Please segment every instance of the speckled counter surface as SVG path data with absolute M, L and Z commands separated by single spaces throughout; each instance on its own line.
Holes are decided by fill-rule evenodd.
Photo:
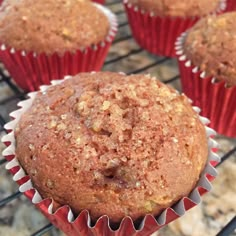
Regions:
M 213 190 L 202 198 L 202 203 L 198 206 L 187 212 L 184 216 L 165 227 L 157 233 L 161 236 L 213 236 L 231 220 L 236 214 L 236 153 L 235 153 L 217 168 L 219 175 L 213 183 Z M 28 236 L 49 223 L 35 207 L 22 195 L 21 196 L 0 209 L 0 236 Z M 157 61 L 161 61 L 164 59 L 152 56 L 143 50 L 141 51 L 136 43 L 131 39 L 123 40 L 113 45 L 107 60 L 110 60 L 125 55 L 131 51 L 138 52 L 115 63 L 109 63 L 104 66 L 104 70 L 131 72 Z M 145 73 L 150 73 L 163 81 L 174 76 L 178 75 L 178 70 L 176 60 L 165 60 L 156 66 L 146 70 Z M 10 174 L 5 170 L 4 165 L 0 165 L 0 200 L 18 191 L 17 185 L 13 182 Z M 125 14 L 122 13 L 123 9 L 121 4 L 115 4 L 110 6 L 111 9 L 118 13 L 119 23 L 124 25 L 119 30 L 118 38 L 129 36 L 130 32 L 125 18 Z M 236 140 L 224 138 L 226 137 L 217 136 L 216 138 L 220 145 L 219 154 L 221 156 L 236 146 Z M 16 109 L 16 103 L 20 100 L 14 99 L 0 106 L 0 114 L 7 120 L 9 120 L 8 113 Z M 5 101 L 9 96 L 13 95 L 11 90 L 4 83 L 0 83 L 0 101 Z M 54 228 L 45 234 L 47 236 L 60 236 L 65 234 Z M 181 88 L 179 80 L 176 80 L 169 85 L 181 90 Z M 3 144 L 0 144 L 0 153 L 3 148 Z M 236 235 L 235 231 L 232 235 Z M 3 158 L 0 155 L 0 160 Z

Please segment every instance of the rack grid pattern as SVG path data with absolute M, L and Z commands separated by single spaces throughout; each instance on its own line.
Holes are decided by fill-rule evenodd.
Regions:
M 170 58 L 160 57 L 154 56 L 147 53 L 136 45 L 132 37 L 124 11 L 122 7 L 121 1 L 114 0 L 110 0 L 106 5 L 113 10 L 118 17 L 119 21 L 119 32 L 112 46 L 110 53 L 106 62 L 105 61 L 104 70 L 121 71 L 119 67 L 117 69 L 116 65 L 122 65 L 126 64 L 125 68 L 127 68 L 127 64 L 131 63 L 136 65 L 135 67 L 124 72 L 128 74 L 142 73 L 146 73 L 150 71 L 154 71 L 161 67 L 165 64 L 171 64 L 174 69 L 172 70 L 177 72 L 175 75 L 170 76 L 167 78 L 163 79 L 163 82 L 170 85 L 180 89 L 179 82 L 179 75 L 177 69 L 175 60 Z M 13 104 L 17 104 L 21 100 L 26 99 L 26 93 L 19 88 L 17 86 L 11 78 L 11 77 L 4 72 L 3 69 L 0 69 L 0 86 L 7 86 L 13 94 L 7 97 L 0 100 L 0 105 L 6 108 Z M 229 222 L 225 222 L 225 226 L 216 236 L 228 236 L 235 232 L 236 228 L 236 216 Z M 23 194 L 16 190 L 16 192 L 9 196 L 5 198 L 0 200 L 0 209 L 22 195 Z M 31 235 L 32 236 L 39 236 L 43 235 L 53 229 L 55 227 L 49 223 Z M 218 169 L 223 162 L 232 157 L 233 154 L 236 153 L 236 146 L 235 146 L 221 157 L 221 162 L 217 166 Z M 4 129 L 4 125 L 8 122 L 9 118 L 4 117 L 0 109 L 0 132 L 6 132 Z M 139 65 L 135 64 L 135 59 L 139 57 L 146 57 L 150 60 L 144 65 Z M 122 51 L 122 46 L 125 42 L 126 45 L 132 45 L 126 52 L 120 55 L 115 55 L 114 57 L 115 52 Z M 4 165 L 7 161 L 0 156 L 0 166 Z

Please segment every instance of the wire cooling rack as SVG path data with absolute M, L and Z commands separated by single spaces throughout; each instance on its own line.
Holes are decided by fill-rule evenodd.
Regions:
M 176 60 L 163 57 L 157 57 L 149 54 L 135 43 L 132 37 L 121 1 L 113 0 L 109 0 L 106 5 L 117 14 L 119 22 L 119 31 L 115 40 L 112 46 L 109 54 L 104 66 L 103 70 L 107 70 L 119 72 L 122 71 L 128 74 L 141 73 L 150 73 L 157 76 L 165 83 L 170 85 L 181 91 L 178 69 L 177 68 Z M 5 133 L 4 126 L 9 119 L 3 111 L 7 110 L 9 112 L 16 108 L 16 104 L 21 100 L 26 98 L 26 93 L 16 86 L 11 77 L 7 75 L 0 68 L 0 87 L 8 87 L 10 91 L 11 95 L 4 97 L 0 100 L 0 133 Z M 225 222 L 223 229 L 216 235 L 221 236 L 228 236 L 235 232 L 236 226 L 236 215 L 230 222 Z M 14 200 L 18 198 L 23 194 L 16 190 L 15 193 L 3 199 L 0 199 L 0 209 L 5 207 Z M 53 229 L 53 225 L 49 223 L 32 234 L 30 236 L 39 236 L 44 235 Z M 223 162 L 232 157 L 232 155 L 236 153 L 236 145 L 230 150 L 229 150 L 222 155 L 221 160 L 217 167 L 218 169 Z M 6 160 L 0 156 L 0 167 L 6 163 Z

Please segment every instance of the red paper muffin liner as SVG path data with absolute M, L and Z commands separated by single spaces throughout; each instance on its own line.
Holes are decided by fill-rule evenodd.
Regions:
M 184 53 L 183 48 L 183 43 L 186 33 L 184 33 L 176 40 L 176 53 L 178 56 L 178 61 L 180 72 L 183 92 L 193 101 L 193 104 L 201 108 L 201 115 L 205 116 L 211 120 L 210 127 L 214 128 L 218 133 L 230 137 L 236 137 L 236 86 L 228 88 L 227 87 L 224 81 L 216 82 L 214 77 L 206 77 L 206 72 L 200 71 L 198 67 L 194 66 Z
M 236 0 L 227 0 L 227 6 L 226 11 L 235 11 L 236 9 Z
M 162 17 L 156 16 L 152 13 L 145 12 L 137 7 L 132 5 L 128 0 L 123 0 L 123 1 L 133 36 L 137 42 L 141 47 L 154 54 L 163 56 L 172 57 L 176 57 L 174 45 L 177 37 L 183 32 L 194 25 L 199 19 L 198 17 L 191 17 L 186 18 L 180 17 Z M 220 6 L 217 12 L 218 13 L 222 12 L 225 8 L 225 0 L 221 0 Z
M 9 133 L 2 138 L 2 140 L 8 147 L 3 151 L 3 155 L 8 161 L 6 167 L 13 175 L 13 180 L 19 184 L 19 190 L 25 194 L 42 212 L 54 225 L 70 236 L 74 236 L 78 235 L 85 236 L 104 236 L 122 236 L 127 235 L 144 236 L 148 236 L 167 224 L 179 217 L 185 214 L 187 210 L 202 202 L 200 196 L 212 189 L 210 182 L 218 174 L 211 164 L 211 162 L 219 162 L 219 158 L 212 150 L 212 148 L 217 148 L 217 143 L 210 136 L 215 135 L 215 131 L 205 126 L 208 138 L 209 150 L 209 154 L 208 161 L 204 169 L 196 186 L 189 195 L 183 198 L 173 206 L 164 210 L 160 216 L 146 215 L 137 226 L 130 217 L 125 217 L 119 224 L 119 228 L 115 230 L 111 229 L 109 217 L 105 215 L 100 217 L 92 226 L 89 213 L 87 210 L 83 210 L 78 216 L 74 216 L 69 206 L 63 206 L 55 212 L 52 211 L 53 201 L 52 199 L 42 199 L 38 191 L 34 188 L 30 179 L 25 173 L 19 163 L 15 154 L 15 143 L 14 130 L 22 115 L 32 104 L 37 92 L 33 92 L 29 94 L 29 99 L 19 103 L 20 109 L 10 114 L 13 120 L 4 126 Z M 199 116 L 203 124 L 209 123 L 208 119 Z M 49 86 L 40 86 L 41 92 L 45 92 Z M 53 85 L 61 83 L 63 80 L 58 81 L 52 81 Z M 196 112 L 199 112 L 199 108 L 193 107 Z M 64 79 L 69 79 L 72 77 L 69 76 Z
M 102 43 L 83 49 L 78 49 L 75 53 L 67 52 L 62 56 L 55 53 L 53 55 L 49 55 L 42 53 L 38 55 L 33 52 L 18 51 L 13 48 L 7 48 L 4 44 L 0 45 L 0 59 L 15 81 L 21 88 L 27 91 L 33 91 L 38 90 L 40 85 L 45 84 L 50 84 L 50 81 L 54 79 L 60 79 L 69 74 L 74 75 L 80 72 L 99 71 L 103 65 L 109 49 L 117 31 L 117 20 L 114 14 L 108 9 L 99 4 L 94 3 L 96 7 L 103 11 L 108 18 L 110 23 L 109 33 Z
M 93 2 L 98 2 L 96 3 L 104 4 L 105 2 L 105 0 L 93 0 Z

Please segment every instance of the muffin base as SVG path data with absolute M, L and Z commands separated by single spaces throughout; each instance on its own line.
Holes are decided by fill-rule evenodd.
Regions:
M 13 180 L 17 182 L 20 185 L 19 190 L 25 194 L 43 213 L 49 220 L 68 235 L 104 235 L 108 236 L 121 235 L 131 235 L 148 236 L 167 224 L 179 217 L 185 214 L 187 210 L 200 203 L 201 199 L 201 195 L 211 190 L 211 186 L 210 182 L 216 175 L 216 171 L 212 166 L 210 162 L 213 161 L 218 162 L 219 160 L 218 156 L 211 149 L 217 147 L 217 143 L 209 137 L 216 134 L 212 129 L 206 127 L 209 146 L 209 154 L 208 161 L 204 169 L 196 186 L 190 194 L 179 201 L 173 206 L 164 210 L 159 216 L 147 215 L 138 222 L 133 222 L 130 217 L 125 217 L 118 225 L 116 231 L 113 227 L 112 223 L 106 215 L 102 216 L 95 222 L 91 223 L 91 219 L 88 210 L 83 210 L 76 218 L 73 214 L 69 207 L 70 206 L 64 206 L 53 212 L 53 199 L 42 199 L 40 195 L 36 189 L 34 189 L 31 181 L 18 162 L 15 156 L 15 146 L 14 129 L 21 116 L 31 105 L 37 93 L 34 92 L 29 94 L 30 99 L 19 103 L 20 109 L 10 114 L 13 120 L 4 127 L 9 131 L 8 135 L 4 136 L 2 140 L 8 147 L 4 150 L 3 155 L 9 162 L 6 167 L 13 175 Z M 200 117 L 201 121 L 205 124 L 209 122 L 206 118 Z M 46 91 L 49 86 L 41 86 L 41 90 L 42 92 Z M 64 80 L 59 81 L 52 81 L 53 85 L 60 83 Z M 195 111 L 199 111 L 198 107 L 194 107 Z M 70 77 L 65 78 L 70 80 Z
M 175 51 L 175 47 L 174 47 L 176 39 L 180 34 L 188 29 L 194 25 L 199 19 L 199 17 L 191 17 L 186 18 L 180 17 L 169 17 L 167 16 L 163 17 L 155 16 L 151 13 L 145 12 L 137 7 L 128 2 L 128 0 L 123 0 L 123 1 L 133 36 L 137 42 L 141 47 L 154 54 L 169 57 L 176 57 Z M 222 5 L 219 10 L 220 13 L 226 6 Z
M 7 47 L 4 44 L 0 45 L 0 60 L 5 66 L 17 84 L 25 91 L 33 91 L 38 90 L 40 85 L 45 84 L 50 84 L 50 81 L 54 79 L 60 79 L 69 74 L 74 75 L 80 72 L 100 71 L 104 63 L 106 56 L 117 31 L 117 21 L 115 15 L 109 10 L 99 4 L 93 3 L 101 10 L 102 10 L 107 17 L 110 23 L 110 28 L 107 36 L 102 43 L 83 49 L 78 49 L 75 53 L 67 52 L 62 56 L 56 53 L 52 55 L 48 55 L 45 53 L 37 54 L 33 52 L 26 53 L 25 51 L 18 51 L 13 48 Z
M 236 103 L 235 105 L 236 97 L 236 86 L 229 88 L 228 89 L 224 81 L 218 82 L 215 81 L 214 77 L 206 77 L 205 72 L 201 71 L 189 61 L 183 51 L 182 43 L 186 34 L 185 32 L 177 41 L 176 44 L 177 44 L 176 48 L 178 56 L 178 62 L 180 71 L 182 87 L 183 91 L 193 102 L 193 104 L 201 108 L 201 115 L 205 116 L 211 120 L 209 127 L 215 129 L 218 133 L 226 136 L 236 138 Z

